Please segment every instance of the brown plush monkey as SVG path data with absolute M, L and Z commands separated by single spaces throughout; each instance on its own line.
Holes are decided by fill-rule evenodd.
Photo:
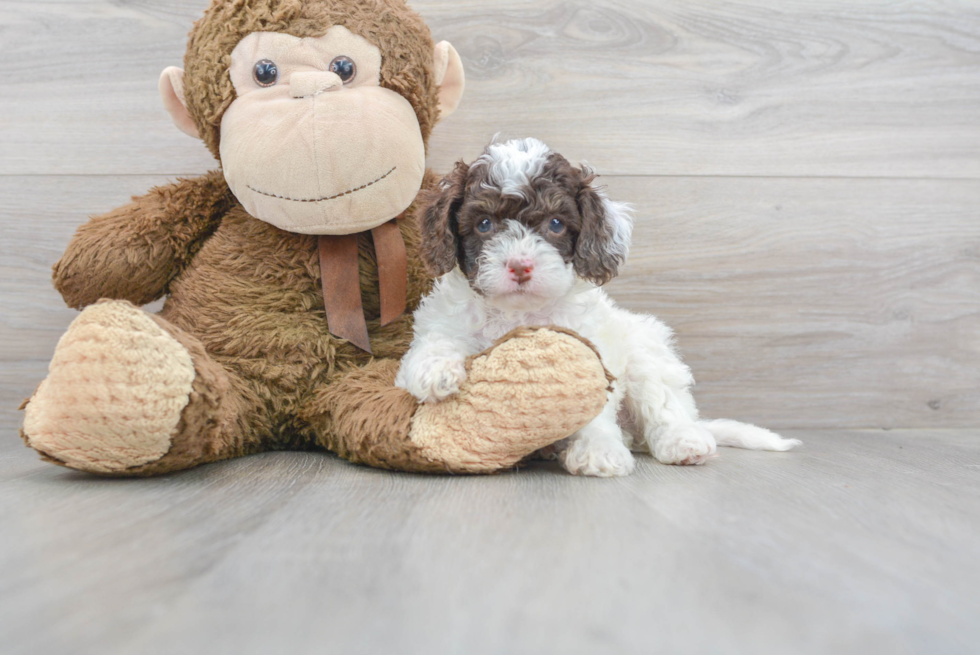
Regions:
M 437 405 L 421 405 L 391 384 L 412 333 L 410 314 L 431 283 L 417 256 L 419 236 L 411 207 L 417 194 L 437 179 L 424 166 L 426 142 L 437 119 L 455 110 L 463 90 L 462 64 L 449 43 L 434 44 L 423 21 L 400 0 L 215 0 L 191 32 L 184 71 L 170 67 L 160 79 L 164 103 L 180 129 L 203 140 L 222 165 L 222 170 L 162 187 L 80 227 L 54 271 L 54 283 L 70 306 L 84 310 L 59 342 L 47 377 L 26 405 L 23 439 L 50 461 L 84 471 L 110 475 L 153 475 L 259 451 L 323 447 L 355 462 L 410 471 L 489 472 L 512 466 L 530 453 L 572 433 L 600 412 L 606 400 L 607 376 L 594 351 L 576 336 L 548 329 L 516 333 L 472 361 L 467 383 L 457 396 Z M 137 307 L 166 295 L 167 301 L 158 316 Z

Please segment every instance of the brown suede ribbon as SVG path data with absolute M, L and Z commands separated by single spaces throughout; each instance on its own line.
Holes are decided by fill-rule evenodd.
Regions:
M 381 308 L 381 325 L 388 325 L 404 313 L 407 306 L 407 251 L 401 232 L 395 219 L 373 229 L 372 234 L 374 242 L 378 265 Z
M 335 336 L 347 340 L 368 353 L 372 353 L 362 304 L 359 269 L 358 234 L 336 236 L 326 235 L 319 236 L 319 255 L 323 295 L 329 330 Z M 387 325 L 404 313 L 407 306 L 407 251 L 396 220 L 402 219 L 402 215 L 373 229 L 372 234 L 378 266 L 379 285 L 381 305 L 381 325 Z

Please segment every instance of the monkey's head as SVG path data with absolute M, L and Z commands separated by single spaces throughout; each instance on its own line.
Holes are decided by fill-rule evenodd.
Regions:
M 167 110 L 180 130 L 202 139 L 221 164 L 229 187 L 250 215 L 288 231 L 309 234 L 348 234 L 373 228 L 400 214 L 413 202 L 424 178 L 426 142 L 436 121 L 453 113 L 460 100 L 465 82 L 460 58 L 449 42 L 434 44 L 426 24 L 401 0 L 215 0 L 191 33 L 183 70 L 171 66 L 161 75 L 160 90 Z

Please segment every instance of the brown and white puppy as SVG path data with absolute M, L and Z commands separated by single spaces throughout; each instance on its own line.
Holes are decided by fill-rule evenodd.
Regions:
M 555 325 L 576 331 L 596 345 L 606 367 L 617 378 L 603 413 L 564 443 L 559 456 L 566 470 L 575 474 L 605 476 L 627 475 L 635 467 L 630 445 L 649 449 L 662 463 L 699 465 L 715 454 L 716 444 L 784 451 L 798 444 L 759 427 L 728 421 L 700 421 L 690 389 L 694 378 L 672 348 L 672 330 L 652 316 L 631 313 L 616 306 L 600 286 L 615 276 L 626 258 L 634 223 L 630 206 L 610 200 L 594 183 L 595 173 L 587 167 L 575 167 L 535 138 L 492 144 L 472 166 L 460 163 L 422 203 L 422 255 L 433 274 L 441 277 L 415 313 L 415 337 L 395 382 L 423 402 L 436 402 L 458 391 L 465 377 L 464 359 L 489 347 L 497 339 L 517 327 Z M 638 440 L 624 433 L 618 419 L 636 429 Z

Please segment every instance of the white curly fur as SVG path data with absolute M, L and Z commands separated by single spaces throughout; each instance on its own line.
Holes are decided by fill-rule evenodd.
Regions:
M 553 152 L 542 142 L 533 138 L 517 139 L 489 145 L 483 155 L 474 162 L 473 167 L 488 166 L 489 183 L 506 195 L 525 198 L 531 180 L 541 174 L 549 155 Z
M 756 449 L 787 450 L 800 443 L 755 426 L 729 421 L 700 421 L 691 390 L 693 376 L 674 350 L 672 331 L 655 317 L 633 313 L 618 307 L 601 288 L 577 277 L 572 267 L 541 235 L 510 219 L 504 228 L 484 245 L 477 277 L 472 283 L 458 268 L 437 280 L 431 294 L 424 299 L 415 314 L 415 339 L 403 360 L 395 383 L 423 402 L 437 402 L 457 392 L 466 375 L 463 363 L 468 356 L 481 352 L 510 331 L 521 326 L 559 326 L 576 332 L 596 345 L 605 366 L 616 378 L 605 410 L 589 424 L 551 450 L 572 474 L 608 477 L 630 474 L 636 464 L 629 448 L 648 449 L 659 461 L 669 464 L 702 464 L 716 454 L 716 444 Z M 529 155 L 540 149 L 525 145 L 521 147 L 490 146 L 494 162 L 503 172 L 500 184 L 519 179 L 533 169 Z M 608 248 L 628 251 L 633 216 L 627 206 L 607 200 L 607 217 L 616 235 Z M 523 285 L 507 274 L 508 262 L 516 259 L 533 262 L 533 276 Z M 503 158 L 509 153 L 516 160 L 509 163 Z

